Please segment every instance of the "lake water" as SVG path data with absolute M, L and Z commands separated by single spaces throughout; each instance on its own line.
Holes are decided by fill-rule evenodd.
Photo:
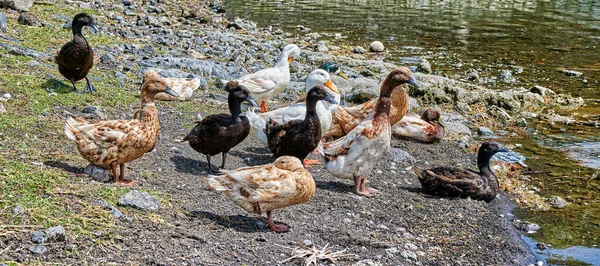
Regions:
M 416 0 L 394 1 L 318 1 L 224 0 L 227 15 L 251 19 L 263 27 L 271 25 L 293 32 L 299 31 L 298 24 L 323 34 L 322 40 L 331 45 L 367 47 L 373 40 L 383 41 L 389 54 L 387 61 L 407 66 L 416 66 L 421 57 L 430 60 L 434 73 L 462 79 L 468 70 L 477 70 L 484 85 L 498 90 L 522 87 L 543 86 L 560 93 L 569 93 L 585 100 L 586 105 L 575 110 L 553 110 L 558 114 L 571 116 L 576 122 L 565 124 L 540 124 L 530 121 L 528 139 L 512 140 L 524 146 L 518 150 L 528 157 L 527 164 L 542 173 L 532 175 L 533 183 L 540 187 L 542 196 L 559 195 L 572 203 L 566 208 L 542 213 L 521 208 L 515 211 L 517 218 L 539 223 L 542 227 L 538 235 L 531 235 L 537 241 L 552 244 L 555 251 L 577 246 L 592 247 L 581 254 L 581 260 L 590 263 L 589 254 L 600 256 L 600 187 L 598 173 L 600 166 L 600 47 L 600 0 L 548 0 L 542 1 L 508 0 L 438 1 Z M 515 81 L 511 83 L 500 82 L 497 77 L 505 70 L 510 70 Z M 562 68 L 584 73 L 576 77 L 559 72 Z M 564 254 L 557 251 L 543 258 L 555 256 L 560 259 Z M 570 252 L 571 257 L 577 259 L 577 252 Z

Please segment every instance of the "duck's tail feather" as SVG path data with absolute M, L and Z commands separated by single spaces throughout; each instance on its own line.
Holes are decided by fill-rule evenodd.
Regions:
M 422 176 L 423 169 L 418 167 L 419 166 L 413 165 L 411 169 L 412 169 L 412 170 L 419 179 L 423 179 L 423 174 Z
M 66 122 L 65 125 L 65 133 L 68 138 L 74 141 L 78 140 L 74 137 L 76 136 L 74 135 L 81 131 L 78 128 L 76 124 L 77 123 L 75 119 L 73 117 L 69 117 Z
M 205 179 L 205 181 L 208 187 L 216 191 L 227 191 L 231 190 L 232 184 L 232 178 L 225 174 L 221 175 L 208 175 Z
M 261 130 L 265 128 L 267 123 L 266 122 L 266 121 L 257 114 L 255 112 L 253 107 L 250 107 L 246 113 L 246 115 L 249 120 L 251 127 L 257 130 Z

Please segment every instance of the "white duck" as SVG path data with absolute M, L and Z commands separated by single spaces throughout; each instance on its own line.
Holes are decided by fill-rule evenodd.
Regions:
M 300 51 L 299 47 L 293 44 L 285 46 L 274 67 L 261 70 L 257 72 L 244 76 L 236 81 L 241 85 L 245 86 L 250 92 L 253 98 L 258 102 L 260 101 L 261 108 L 261 112 L 266 112 L 267 110 L 266 105 L 268 100 L 284 90 L 290 82 L 289 64 L 300 55 Z M 224 81 L 225 85 L 228 81 Z
M 252 110 L 248 110 L 246 115 L 250 121 L 251 126 L 255 132 L 259 141 L 265 145 L 269 144 L 264 130 L 269 117 L 279 124 L 283 124 L 293 120 L 303 120 L 306 113 L 306 100 L 304 96 L 290 106 L 284 107 L 268 112 L 257 114 Z M 309 74 L 305 82 L 305 86 L 307 91 L 316 86 L 324 86 L 328 94 L 332 96 L 337 103 L 339 103 L 341 99 L 340 93 L 336 86 L 333 84 L 327 71 L 320 69 L 316 69 Z M 322 132 L 327 132 L 332 122 L 332 115 L 337 110 L 338 104 L 332 104 L 325 101 L 319 101 L 317 105 L 317 113 L 321 127 Z

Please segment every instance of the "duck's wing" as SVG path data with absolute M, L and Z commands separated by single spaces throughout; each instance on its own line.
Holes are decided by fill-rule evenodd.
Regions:
M 405 115 L 402 119 L 392 126 L 392 133 L 397 136 L 402 137 L 415 138 L 420 140 L 425 137 L 429 136 L 435 133 L 435 128 L 430 124 L 419 117 L 413 114 L 409 115 Z
M 360 125 L 351 131 L 347 135 L 336 140 L 328 143 L 321 142 L 318 147 L 318 148 L 321 153 L 325 158 L 330 159 L 340 155 L 347 155 L 352 146 L 358 139 L 362 137 L 362 133 L 365 126 Z
M 270 119 L 265 130 L 267 136 L 269 149 L 273 154 L 278 155 L 279 151 L 282 146 L 282 140 L 289 130 L 297 126 L 298 124 L 303 122 L 303 120 L 293 120 L 288 122 L 284 124 L 280 124 L 275 121 Z
M 68 138 L 77 142 L 94 143 L 97 147 L 106 149 L 117 146 L 118 141 L 132 133 L 140 131 L 141 124 L 139 120 L 115 120 L 95 122 L 90 122 L 80 118 L 75 119 L 75 118 L 70 117 L 65 125 L 65 132 Z M 136 133 L 131 136 L 135 137 Z
M 272 164 L 249 167 L 245 167 L 234 170 L 222 170 L 223 174 L 216 176 L 208 176 L 207 179 L 208 184 L 212 189 L 224 191 L 230 190 L 241 186 L 240 190 L 242 194 L 246 194 L 249 202 L 264 202 L 275 201 L 279 199 L 292 197 L 296 189 L 296 185 L 294 178 L 295 173 L 290 171 L 277 168 Z
M 231 118 L 231 114 L 220 113 L 222 114 L 215 114 L 207 116 L 200 121 L 195 122 L 198 124 L 188 133 L 187 139 L 191 142 L 195 142 L 200 139 L 209 139 L 213 136 L 223 134 L 227 130 L 227 126 L 230 124 Z
M 439 181 L 457 186 L 464 187 L 479 186 L 482 182 L 482 178 L 479 173 L 472 170 L 460 168 L 443 167 L 436 168 L 425 170 L 426 173 L 434 177 Z
M 263 77 L 263 75 L 259 75 L 260 72 L 259 72 L 243 77 L 240 81 L 240 85 L 244 85 L 252 94 L 262 94 L 272 90 L 276 87 L 276 83 L 271 79 L 267 77 Z

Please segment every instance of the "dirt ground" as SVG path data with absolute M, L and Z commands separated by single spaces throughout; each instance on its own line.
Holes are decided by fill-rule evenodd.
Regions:
M 154 214 L 120 207 L 123 212 L 134 217 L 132 221 L 118 220 L 109 245 L 95 245 L 94 241 L 107 237 L 102 233 L 80 243 L 61 242 L 50 245 L 45 260 L 80 264 L 68 254 L 73 244 L 86 251 L 87 263 L 98 264 L 187 265 L 275 265 L 289 257 L 291 250 L 284 247 L 295 247 L 308 240 L 320 247 L 326 245 L 334 251 L 346 250 L 344 254 L 355 254 L 354 258 L 338 261 L 335 265 L 351 265 L 369 259 L 382 265 L 523 265 L 534 260 L 509 220 L 512 203 L 503 193 L 490 203 L 462 199 L 444 199 L 421 194 L 419 182 L 406 163 L 394 163 L 386 157 L 368 178 L 368 185 L 381 190 L 380 195 L 374 198 L 362 198 L 351 193 L 352 181 L 333 178 L 320 164 L 309 169 L 318 187 L 312 199 L 305 204 L 274 211 L 275 221 L 292 226 L 289 233 L 277 234 L 265 227 L 266 216 L 249 215 L 218 192 L 208 190 L 202 183 L 208 165 L 204 156 L 197 153 L 186 144 L 177 143 L 190 129 L 180 127 L 191 114 L 182 114 L 168 106 L 160 105 L 161 125 L 159 143 L 154 151 L 127 165 L 129 177 L 141 181 L 140 187 L 164 193 L 171 199 Z M 392 146 L 401 148 L 415 157 L 419 166 L 456 165 L 474 167 L 475 156 L 458 148 L 455 141 L 445 141 L 435 144 L 424 144 L 403 140 L 394 140 Z M 266 147 L 262 146 L 252 135 L 230 152 L 226 167 L 232 169 L 243 166 L 269 163 L 274 160 Z M 83 165 L 75 165 L 71 162 L 62 162 L 62 170 L 81 173 Z M 25 248 L 17 249 L 15 257 L 32 256 Z M 142 177 L 140 173 L 147 170 L 156 171 L 151 177 Z M 221 156 L 214 156 L 213 163 L 220 165 Z M 76 178 L 90 178 L 77 173 Z M 290 265 L 299 264 L 300 260 L 294 260 Z M 73 145 L 72 152 L 77 153 Z

